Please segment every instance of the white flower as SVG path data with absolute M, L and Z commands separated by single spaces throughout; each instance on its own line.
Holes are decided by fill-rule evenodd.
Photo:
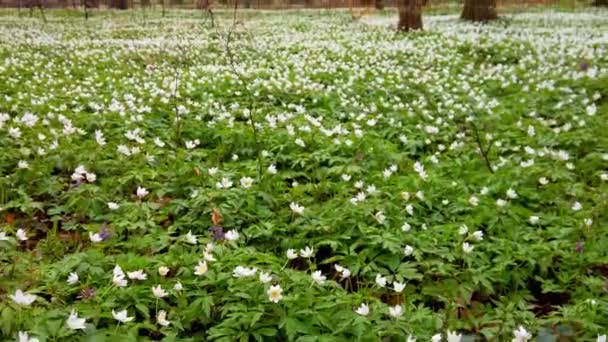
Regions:
M 276 166 L 273 164 L 272 164 L 268 167 L 267 172 L 270 174 L 276 174 L 277 172 Z
M 252 178 L 248 177 L 243 177 L 240 179 L 240 183 L 242 187 L 246 189 L 251 187 L 253 183 L 254 180 Z
M 413 215 L 413 206 L 412 204 L 408 204 L 406 207 L 406 211 L 409 215 Z
M 135 318 L 133 317 L 128 317 L 128 314 L 126 309 L 118 312 L 114 312 L 116 311 L 112 310 L 112 315 L 114 318 L 115 319 L 120 322 L 125 323 L 132 321 Z
M 364 185 L 363 181 L 359 180 L 360 181 L 356 181 L 354 184 L 354 187 L 360 189 L 364 186 Z
M 432 336 L 431 339 L 432 342 L 441 342 L 442 337 L 441 334 L 436 334 Z
M 115 210 L 119 208 L 119 205 L 117 203 L 113 202 L 108 202 L 107 205 L 110 210 Z
M 125 275 L 119 265 L 116 265 L 113 271 L 113 279 L 112 281 L 116 287 L 123 287 L 127 286 L 127 280 L 125 279 Z
M 462 338 L 462 334 L 458 334 L 455 332 L 449 331 L 448 329 L 447 334 L 447 342 L 460 342 Z
M 207 251 L 205 251 L 204 250 L 203 255 L 204 260 L 211 262 L 216 261 L 216 259 L 211 252 Z
M 374 216 L 374 217 L 379 224 L 383 224 L 385 222 L 386 218 L 386 217 L 383 212 L 384 211 L 378 211 Z
M 605 335 L 598 335 L 596 342 L 606 342 L 607 338 L 607 336 Z
M 351 275 L 351 271 L 349 269 L 337 264 L 333 266 L 336 270 L 336 271 L 340 273 L 341 279 L 345 279 L 349 277 Z
M 297 203 L 295 202 L 291 202 L 289 206 L 290 206 L 290 208 L 294 213 L 302 215 L 301 214 L 304 212 L 305 208 Z
M 224 236 L 225 239 L 229 241 L 234 241 L 238 239 L 240 235 L 236 230 L 231 230 L 227 232 L 226 232 Z
M 66 321 L 66 323 L 70 329 L 75 330 L 81 330 L 85 329 L 85 323 L 86 319 L 84 318 L 79 318 L 77 313 L 73 308 L 69 316 Z
M 10 298 L 16 303 L 20 305 L 27 306 L 31 304 L 35 301 L 36 297 L 35 295 L 28 294 L 23 292 L 19 289 L 17 289 L 13 295 L 9 295 Z
M 459 235 L 464 235 L 468 233 L 468 226 L 465 224 L 464 224 L 460 226 L 459 231 L 458 230 Z
M 159 310 L 157 314 L 157 323 L 162 326 L 165 327 L 169 326 L 171 323 L 167 320 L 166 319 L 167 314 L 165 310 Z
M 28 240 L 27 234 L 26 233 L 24 229 L 19 228 L 16 233 L 16 236 L 19 241 L 24 241 Z
M 304 247 L 306 248 L 300 250 L 299 253 L 301 257 L 306 258 L 311 258 L 314 254 L 314 249 L 308 246 Z
M 341 177 L 342 180 L 346 182 L 350 181 L 351 180 L 351 176 L 347 174 L 342 174 Z
M 241 266 L 237 266 L 233 271 L 233 277 L 240 278 L 253 276 L 257 273 L 257 268 L 250 268 Z
M 402 283 L 395 281 L 393 283 L 394 291 L 398 293 L 401 293 L 405 288 L 407 284 L 408 283 Z
M 417 191 L 415 195 L 419 200 L 424 200 L 424 192 L 422 191 Z
M 507 203 L 508 202 L 503 199 L 498 199 L 496 202 L 497 206 L 502 207 L 506 205 Z
M 159 276 L 160 275 L 164 277 L 169 273 L 170 269 L 168 267 L 164 266 L 160 266 L 158 269 Z
M 397 318 L 401 316 L 403 312 L 401 305 L 396 305 L 392 307 L 389 307 L 389 315 L 395 318 Z
M 581 203 L 577 201 L 578 202 L 574 202 L 572 206 L 572 210 L 576 211 L 580 211 L 582 209 L 582 205 Z
M 306 146 L 304 141 L 302 139 L 298 138 L 294 141 L 295 143 L 296 144 L 301 147 L 305 147 Z
M 489 188 L 488 188 L 484 186 L 480 191 L 480 194 L 483 195 L 487 195 L 489 192 Z
M 275 285 L 273 286 L 269 286 L 271 287 L 267 290 L 267 294 L 270 301 L 274 303 L 277 303 L 283 298 L 282 293 L 282 289 L 280 285 Z
M 96 130 L 95 133 L 95 139 L 98 145 L 103 146 L 106 144 L 106 140 L 105 140 L 103 132 L 100 130 Z
M 207 262 L 205 261 L 199 261 L 198 265 L 194 267 L 195 272 L 194 273 L 195 275 L 200 276 L 206 273 L 208 270 Z
M 147 275 L 142 269 L 131 272 L 127 272 L 128 278 L 134 280 L 145 280 L 147 279 Z
M 311 276 L 314 282 L 320 285 L 322 285 L 326 280 L 326 276 L 322 275 L 322 273 L 319 269 L 318 271 L 313 272 Z
M 530 216 L 529 221 L 530 224 L 537 224 L 539 221 L 539 217 L 537 216 Z
M 586 218 L 583 220 L 585 225 L 588 227 L 590 227 L 593 223 L 593 219 L 589 218 Z
M 406 246 L 404 249 L 404 255 L 407 256 L 411 256 L 413 254 L 414 250 L 415 249 L 411 246 L 407 245 Z
M 538 183 L 541 185 L 546 185 L 550 182 L 549 181 L 546 177 L 541 177 L 538 179 Z
M 162 289 L 161 285 L 157 285 L 157 286 L 152 287 L 152 292 L 155 298 L 162 298 L 168 296 L 168 293 L 163 289 Z
M 370 185 L 368 186 L 367 186 L 366 190 L 367 194 L 372 195 L 376 193 L 377 193 L 377 189 L 375 185 Z
M 0 241 L 8 241 L 9 239 L 9 238 L 6 234 L 6 232 L 2 231 L 0 231 Z
M 411 225 L 406 222 L 405 221 L 401 228 L 403 232 L 406 232 L 410 230 L 411 229 Z
M 183 288 L 182 284 L 178 281 L 174 286 L 174 288 L 173 286 L 174 290 L 179 291 L 181 291 Z
M 21 342 L 39 342 L 39 339 L 33 337 L 29 337 L 28 333 L 27 332 L 19 331 L 18 334 L 19 338 L 18 341 Z
M 288 249 L 286 253 L 288 259 L 292 260 L 298 257 L 298 256 L 297 252 L 293 249 Z
M 91 183 L 95 182 L 96 178 L 97 179 L 95 174 L 93 173 L 86 173 L 86 178 L 87 182 Z
M 586 107 L 586 114 L 590 116 L 594 116 L 597 112 L 597 106 L 594 104 L 592 104 Z
M 69 285 L 72 285 L 78 282 L 79 281 L 79 277 L 77 273 L 75 272 L 71 272 L 68 277 L 67 282 Z
M 518 196 L 516 192 L 511 188 L 508 189 L 506 194 L 508 198 L 513 199 L 517 198 Z
M 228 189 L 232 187 L 233 183 L 229 178 L 225 177 L 223 177 L 220 182 L 217 182 L 216 184 L 216 188 L 219 189 Z
M 98 243 L 102 241 L 103 240 L 99 233 L 95 233 L 89 232 L 89 238 L 91 242 Z
M 608 173 L 606 172 L 604 172 L 600 174 L 600 179 L 603 181 L 608 181 Z
M 259 277 L 260 282 L 265 283 L 271 282 L 272 278 L 268 272 L 260 272 Z
M 142 198 L 149 194 L 149 191 L 146 189 L 142 187 L 138 187 L 136 191 L 136 193 L 137 197 Z
M 218 171 L 218 168 L 216 167 L 212 167 L 208 169 L 208 174 L 211 176 L 215 175 Z
M 196 236 L 191 233 L 193 232 L 189 231 L 188 232 L 186 235 L 186 241 L 191 244 L 197 244 L 198 241 Z
M 416 338 L 410 335 L 407 339 L 406 342 L 416 342 Z
M 476 230 L 472 235 L 473 239 L 475 239 L 477 241 L 482 241 L 484 236 L 483 231 L 479 230 Z
M 358 314 L 363 316 L 367 316 L 368 315 L 370 310 L 369 309 L 368 305 L 364 303 L 363 303 L 354 311 Z
M 471 196 L 469 199 L 469 203 L 473 206 L 478 206 L 479 202 L 479 199 L 475 196 Z
M 375 281 L 378 286 L 383 288 L 384 287 L 386 286 L 387 282 L 386 278 L 381 275 L 382 274 L 377 274 L 375 278 Z
M 462 248 L 465 253 L 468 254 L 472 252 L 474 248 L 475 247 L 467 242 L 465 242 L 462 244 Z
M 529 340 L 532 336 L 523 326 L 519 326 L 519 328 L 512 333 L 514 333 L 514 337 L 511 342 L 525 342 Z

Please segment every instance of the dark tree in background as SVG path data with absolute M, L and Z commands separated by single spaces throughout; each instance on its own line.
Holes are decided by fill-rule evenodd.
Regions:
M 374 7 L 378 10 L 382 10 L 384 9 L 384 5 L 383 0 L 374 0 Z
M 463 19 L 473 21 L 484 22 L 492 20 L 499 18 L 498 17 L 496 9 L 496 0 L 465 0 L 463 11 L 461 17 Z
M 419 30 L 423 29 L 422 16 L 422 8 L 426 0 L 398 0 L 397 2 L 399 14 L 398 30 L 402 31 Z
M 594 6 L 608 6 L 608 0 L 595 0 L 593 3 Z
M 125 10 L 129 8 L 129 4 L 128 0 L 111 0 L 109 4 L 109 7 L 122 10 Z

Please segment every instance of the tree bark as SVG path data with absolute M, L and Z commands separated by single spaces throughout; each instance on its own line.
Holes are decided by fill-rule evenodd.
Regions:
M 496 0 L 465 0 L 463 11 L 461 17 L 463 19 L 478 22 L 486 22 L 492 20 L 499 18 L 498 17 L 496 9 Z
M 375 0 L 374 3 L 375 8 L 378 10 L 382 10 L 384 9 L 384 5 L 383 0 Z
M 608 6 L 608 0 L 595 0 L 593 3 L 594 6 Z
M 128 0 L 111 0 L 110 3 L 110 7 L 113 8 L 117 9 L 124 10 L 128 9 Z
M 399 14 L 398 30 L 402 31 L 419 30 L 423 29 L 422 14 L 422 8 L 425 1 L 423 0 L 398 0 L 397 2 Z

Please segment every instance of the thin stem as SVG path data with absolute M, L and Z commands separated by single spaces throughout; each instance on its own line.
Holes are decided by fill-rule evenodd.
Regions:
M 489 142 L 487 148 L 484 150 L 479 132 L 476 125 L 471 121 L 470 123 L 474 136 L 477 145 L 480 152 L 481 156 L 484 161 L 486 166 L 491 173 L 493 174 L 494 172 L 493 168 L 489 159 L 489 153 L 492 146 L 492 142 Z

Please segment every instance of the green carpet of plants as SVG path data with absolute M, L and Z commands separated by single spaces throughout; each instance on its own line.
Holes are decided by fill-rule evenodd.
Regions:
M 353 22 L 346 11 L 240 12 L 235 25 L 229 12 L 217 12 L 214 22 L 200 12 L 169 11 L 164 19 L 158 11 L 96 12 L 86 21 L 81 13 L 47 11 L 45 24 L 39 14 L 0 10 L 0 340 L 16 341 L 469 341 L 601 341 L 608 328 L 608 11 L 510 13 L 494 23 L 481 26 L 460 21 L 456 15 L 425 16 L 425 31 L 400 35 L 386 26 Z

